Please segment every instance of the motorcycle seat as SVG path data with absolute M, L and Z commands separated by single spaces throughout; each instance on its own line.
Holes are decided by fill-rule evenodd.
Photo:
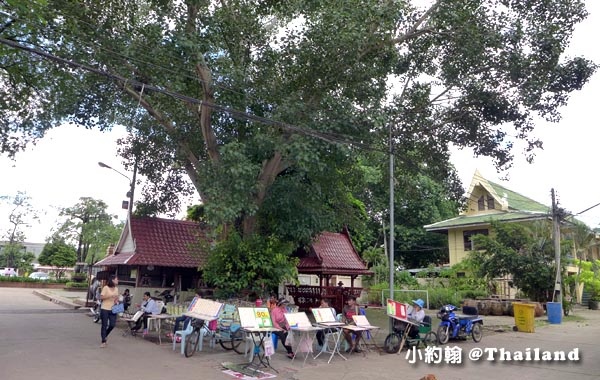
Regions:
M 478 315 L 457 315 L 455 316 L 461 320 L 473 320 L 480 319 L 480 316 Z

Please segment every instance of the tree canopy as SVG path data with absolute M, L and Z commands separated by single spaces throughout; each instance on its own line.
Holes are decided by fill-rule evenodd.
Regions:
M 60 279 L 63 276 L 66 269 L 74 266 L 77 258 L 75 248 L 67 244 L 63 240 L 57 239 L 46 244 L 43 249 L 38 258 L 39 263 L 42 265 L 49 265 L 54 267 L 57 274 L 56 278 Z
M 398 166 L 393 174 L 400 186 L 394 191 L 407 191 L 417 174 L 438 184 L 443 201 L 457 202 L 462 191 L 449 160 L 449 146 L 472 147 L 477 155 L 491 156 L 499 167 L 510 167 L 514 140 L 526 141 L 530 159 L 542 143 L 534 136 L 535 117 L 557 121 L 570 93 L 583 87 L 596 67 L 586 58 L 563 56 L 575 25 L 587 16 L 582 0 L 485 1 L 467 0 L 438 0 L 423 8 L 420 1 L 385 1 L 363 0 L 321 1 L 183 0 L 30 1 L 5 0 L 0 3 L 0 152 L 12 155 L 59 123 L 70 122 L 89 128 L 109 129 L 116 124 L 126 125 L 131 133 L 119 150 L 130 165 L 136 164 L 149 183 L 143 190 L 145 213 L 176 212 L 180 194 L 199 194 L 206 220 L 247 237 L 257 233 L 287 241 L 306 241 L 324 229 L 338 229 L 344 223 L 359 230 L 365 227 L 365 216 L 377 219 L 388 207 L 381 204 L 386 174 L 385 154 L 391 139 Z M 429 207 L 418 221 L 442 216 Z
M 470 263 L 475 266 L 479 276 L 490 281 L 505 276 L 510 275 L 514 285 L 534 301 L 545 302 L 552 298 L 552 292 L 554 288 L 556 269 L 554 247 L 551 235 L 552 225 L 546 221 L 539 221 L 529 225 L 492 222 L 495 236 L 476 235 L 472 238 L 476 249 L 469 255 Z
M 68 218 L 53 235 L 53 240 L 65 241 L 77 246 L 76 254 L 77 262 L 85 262 L 93 264 L 105 256 L 107 247 L 111 244 L 115 244 L 119 239 L 120 234 L 122 230 L 122 225 L 117 225 L 113 224 L 113 220 L 114 216 L 107 213 L 107 205 L 102 201 L 87 197 L 82 197 L 76 205 L 61 209 L 60 216 Z

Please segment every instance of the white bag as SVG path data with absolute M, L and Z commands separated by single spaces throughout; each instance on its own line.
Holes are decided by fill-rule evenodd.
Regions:
M 293 346 L 294 344 L 294 339 L 293 335 L 294 335 L 292 331 L 291 330 L 287 332 L 287 337 L 285 341 L 285 345 L 288 346 Z
M 300 341 L 297 348 L 299 352 L 313 352 L 312 345 L 312 340 L 309 338 L 305 336 L 303 336 Z
M 136 322 L 143 316 L 144 312 L 140 310 L 138 311 L 137 311 L 131 319 L 132 319 L 132 321 Z
M 272 356 L 275 352 L 275 351 L 272 339 L 268 338 L 263 341 L 263 345 L 264 351 L 266 356 Z

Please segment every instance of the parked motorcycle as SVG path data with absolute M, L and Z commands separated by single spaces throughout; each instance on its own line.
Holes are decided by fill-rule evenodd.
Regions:
M 451 339 L 465 339 L 471 334 L 473 341 L 477 342 L 481 341 L 483 333 L 482 329 L 483 323 L 483 319 L 478 315 L 458 315 L 455 313 L 457 309 L 454 305 L 449 304 L 442 307 L 437 315 L 441 321 L 437 331 L 438 344 L 445 344 Z
M 96 323 L 100 320 L 100 318 L 101 300 L 96 300 L 94 304 L 94 307 L 90 308 L 91 314 L 92 312 L 93 322 Z
M 157 295 L 158 298 L 162 298 L 162 299 L 165 304 L 165 305 L 170 302 L 173 302 L 174 298 L 175 297 L 171 294 L 172 290 L 173 289 L 165 289 L 164 291 Z

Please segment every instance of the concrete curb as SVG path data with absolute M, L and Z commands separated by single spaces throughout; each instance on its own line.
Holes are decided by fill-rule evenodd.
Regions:
M 45 291 L 41 290 L 34 290 L 33 293 L 41 298 L 60 305 L 67 308 L 74 309 L 78 309 L 82 307 L 82 305 L 77 304 L 67 299 L 55 295 L 50 292 Z

